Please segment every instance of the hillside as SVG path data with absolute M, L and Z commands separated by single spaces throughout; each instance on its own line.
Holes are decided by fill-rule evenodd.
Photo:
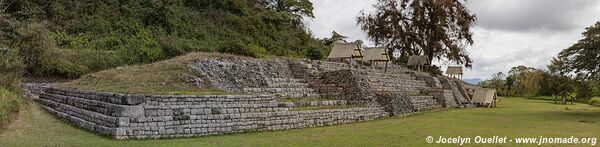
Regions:
M 149 63 L 167 59 L 190 52 L 198 51 L 219 52 L 256 57 L 279 56 L 321 58 L 327 53 L 326 48 L 320 40 L 313 38 L 301 21 L 305 17 L 312 17 L 312 3 L 306 0 L 297 1 L 225 0 L 194 1 L 190 0 L 176 1 L 89 1 L 67 0 L 44 1 L 28 0 L 9 0 L 0 5 L 0 28 L 0 48 L 19 50 L 26 66 L 27 74 L 31 76 L 53 76 L 75 78 L 87 73 L 130 64 Z

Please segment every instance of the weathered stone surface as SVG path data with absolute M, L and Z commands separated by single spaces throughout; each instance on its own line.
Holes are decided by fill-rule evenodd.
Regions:
M 391 116 L 412 114 L 412 112 L 442 107 L 454 107 L 468 102 L 461 89 L 461 85 L 445 77 L 432 77 L 428 74 L 411 71 L 399 66 L 391 65 L 387 71 L 377 68 L 323 61 L 305 60 L 270 59 L 269 60 L 247 59 L 241 60 L 234 57 L 225 58 L 207 58 L 190 63 L 188 67 L 199 73 L 199 77 L 188 78 L 190 82 L 197 86 L 207 86 L 201 84 L 208 84 L 227 91 L 247 93 L 249 95 L 204 95 L 200 96 L 186 95 L 136 95 L 44 87 L 28 86 L 40 96 L 40 101 L 49 112 L 84 128 L 120 139 L 134 138 L 139 139 L 201 136 L 255 131 L 282 130 L 340 124 L 372 120 Z M 291 111 L 296 106 L 343 106 L 352 104 L 355 108 Z M 325 98 L 329 100 L 309 101 L 280 102 L 289 98 Z
M 188 136 L 200 136 L 255 131 L 291 129 L 339 124 L 371 120 L 389 116 L 381 107 L 367 107 L 340 109 L 297 111 L 292 111 L 287 107 L 280 107 L 273 97 L 262 95 L 238 95 L 216 96 L 148 96 L 143 104 L 137 105 L 118 105 L 85 98 L 87 96 L 73 97 L 77 94 L 63 93 L 64 95 L 41 93 L 41 102 L 49 112 L 73 122 L 81 127 L 104 134 L 114 136 L 119 139 L 136 138 L 162 138 Z M 92 105 L 88 106 L 72 102 L 80 100 Z M 112 105 L 118 106 L 109 107 L 97 104 Z M 98 113 L 94 111 L 101 111 L 106 113 Z

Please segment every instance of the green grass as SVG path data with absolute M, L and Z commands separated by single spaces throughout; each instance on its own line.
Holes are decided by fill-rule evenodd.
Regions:
M 191 53 L 186 55 L 177 57 L 172 59 L 158 62 L 150 64 L 130 66 L 104 71 L 86 75 L 79 79 L 70 82 L 62 83 L 56 86 L 67 88 L 70 88 L 108 92 L 128 93 L 139 94 L 156 94 L 179 95 L 218 95 L 233 94 L 208 86 L 205 82 L 205 87 L 201 88 L 195 85 L 186 83 L 185 80 L 186 76 L 193 76 L 196 74 L 186 69 L 187 63 L 201 58 L 219 56 L 229 56 L 231 55 L 203 53 Z
M 576 105 L 561 105 L 555 104 L 551 101 L 527 100 L 520 98 L 503 98 L 496 108 L 453 109 L 419 113 L 405 117 L 401 117 L 344 125 L 271 132 L 265 132 L 190 138 L 151 140 L 117 140 L 97 135 L 81 129 L 74 127 L 56 119 L 42 110 L 37 104 L 29 104 L 22 113 L 20 118 L 4 133 L 0 135 L 0 144 L 4 146 L 426 146 L 425 140 L 426 136 L 453 136 L 474 137 L 478 135 L 483 136 L 492 136 L 496 135 L 512 137 L 539 137 L 540 135 L 552 137 L 600 137 L 600 108 L 580 103 Z
M 18 113 L 21 103 L 21 96 L 4 88 L 0 86 L 0 132 L 2 132 L 7 125 L 11 120 L 16 113 L 17 111 Z

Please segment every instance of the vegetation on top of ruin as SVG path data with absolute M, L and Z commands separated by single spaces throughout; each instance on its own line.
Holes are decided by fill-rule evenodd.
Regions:
M 91 90 L 105 92 L 112 92 L 136 94 L 152 94 L 175 95 L 215 95 L 232 94 L 213 87 L 199 87 L 190 83 L 186 83 L 186 77 L 196 74 L 186 69 L 186 64 L 198 59 L 209 57 L 217 57 L 232 56 L 232 55 L 209 53 L 190 53 L 186 55 L 176 57 L 171 59 L 150 64 L 136 65 L 121 67 L 114 69 L 102 71 L 86 75 L 79 79 L 64 83 L 57 84 L 57 86 L 65 88 L 71 88 L 85 90 Z

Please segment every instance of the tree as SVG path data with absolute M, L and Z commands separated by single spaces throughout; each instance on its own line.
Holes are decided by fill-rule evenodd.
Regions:
M 471 28 L 476 18 L 463 4 L 464 0 L 379 0 L 374 6 L 376 10 L 373 14 L 365 14 L 363 10 L 357 19 L 362 28 L 376 45 L 383 45 L 392 50 L 397 49 L 401 51 L 402 58 L 409 55 L 427 55 L 430 60 L 445 58 L 458 64 L 463 64 L 467 67 L 471 67 L 472 61 L 465 47 L 473 44 Z
M 512 67 L 510 71 L 508 73 L 509 76 L 511 81 L 507 78 L 507 83 L 510 83 L 509 87 L 512 87 L 508 89 L 512 89 L 511 93 L 520 96 L 524 96 L 528 94 L 535 94 L 535 93 L 539 86 L 539 81 L 541 78 L 541 76 L 535 68 L 523 66 L 522 65 L 520 66 Z
M 496 89 L 498 92 L 499 93 L 503 94 L 504 88 L 504 82 L 505 84 L 504 78 L 505 74 L 501 72 L 497 72 L 499 73 L 494 74 L 491 80 L 490 81 L 489 86 L 492 88 Z
M 569 76 L 569 74 L 571 71 L 566 63 L 566 60 L 568 59 L 563 58 L 559 58 L 553 57 L 550 64 L 547 66 L 549 70 L 550 74 L 552 74 L 564 76 Z
M 344 43 L 348 42 L 345 40 L 349 37 L 340 34 L 335 31 L 333 31 L 331 36 L 330 38 L 326 38 L 322 39 L 323 44 L 327 46 L 331 46 L 335 43 Z
M 559 58 L 566 60 L 564 64 L 575 73 L 577 74 L 577 78 L 587 80 L 600 80 L 600 60 L 598 60 L 600 57 L 600 21 L 593 25 L 586 28 L 582 34 L 583 38 L 569 48 L 565 49 L 559 53 Z
M 270 8 L 274 9 L 278 11 L 283 12 L 294 14 L 300 16 L 298 17 L 307 16 L 313 18 L 314 18 L 313 9 L 314 9 L 312 3 L 308 0 L 266 0 L 267 3 L 269 3 Z

